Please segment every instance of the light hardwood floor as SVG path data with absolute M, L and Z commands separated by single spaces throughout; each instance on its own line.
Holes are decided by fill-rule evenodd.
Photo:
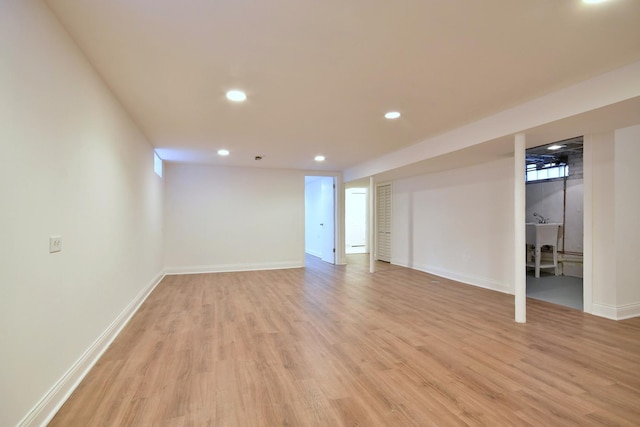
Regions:
M 448 426 L 481 425 L 491 426 L 640 425 L 640 319 L 615 322 L 529 298 L 527 325 L 513 322 L 513 297 L 457 283 L 412 270 L 384 264 L 378 273 L 370 275 L 365 261 L 345 266 L 333 266 L 310 257 L 306 269 L 172 276 L 165 278 L 51 422 L 50 426 L 419 426 Z

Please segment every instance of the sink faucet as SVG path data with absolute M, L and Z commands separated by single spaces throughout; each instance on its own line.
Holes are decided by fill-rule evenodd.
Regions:
M 547 224 L 549 220 L 550 219 L 546 218 L 539 214 L 535 212 L 534 211 L 533 216 L 536 217 L 539 224 Z

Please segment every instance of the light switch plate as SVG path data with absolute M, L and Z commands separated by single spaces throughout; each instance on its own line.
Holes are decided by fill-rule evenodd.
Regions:
M 51 236 L 49 240 L 49 252 L 51 253 L 60 252 L 62 249 L 62 237 L 60 236 Z

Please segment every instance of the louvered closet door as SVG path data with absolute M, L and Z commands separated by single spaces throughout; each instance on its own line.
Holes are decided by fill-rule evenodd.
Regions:
M 391 246 L 391 184 L 377 186 L 376 193 L 376 214 L 377 234 L 376 251 L 378 260 L 390 262 Z

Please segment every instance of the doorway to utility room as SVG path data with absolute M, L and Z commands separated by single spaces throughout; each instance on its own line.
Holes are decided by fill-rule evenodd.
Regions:
M 319 258 L 328 263 L 335 264 L 336 260 L 335 229 L 336 213 L 335 178 L 330 176 L 305 176 L 305 253 Z
M 526 221 L 527 264 L 526 293 L 528 297 L 574 308 L 583 311 L 584 290 L 583 285 L 583 254 L 584 250 L 583 237 L 584 222 L 583 215 L 584 208 L 583 163 L 583 136 L 573 138 L 538 147 L 531 148 L 526 151 Z

